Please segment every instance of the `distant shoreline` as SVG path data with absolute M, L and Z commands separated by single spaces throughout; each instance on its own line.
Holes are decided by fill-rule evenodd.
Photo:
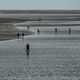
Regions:
M 10 14 L 8 13 L 13 14 L 14 13 L 15 14 L 19 14 L 17 13 L 21 14 L 25 13 L 23 14 L 29 14 L 27 13 L 32 14 L 36 14 L 34 13 L 41 14 L 46 14 L 44 13 L 49 14 L 80 14 L 80 10 L 0 10 L 0 13 L 6 14 Z

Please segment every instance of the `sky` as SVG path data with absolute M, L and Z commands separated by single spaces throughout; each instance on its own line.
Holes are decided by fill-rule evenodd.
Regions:
M 56 9 L 61 10 L 80 10 L 80 0 L 0 0 L 0 10 L 58 10 Z

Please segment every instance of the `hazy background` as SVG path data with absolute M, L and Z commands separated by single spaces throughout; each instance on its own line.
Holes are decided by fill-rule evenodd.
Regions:
M 72 10 L 80 10 L 80 0 L 0 0 L 0 10 L 1 10 L 5 9 L 3 10 L 7 9 L 9 10 L 10 9 L 20 9 L 18 10 L 23 9 L 35 10 L 33 9 L 37 10 L 38 9 L 43 10 L 47 9 L 45 10 L 54 9 L 61 9 L 62 10 L 66 9 L 69 10 L 67 9 Z

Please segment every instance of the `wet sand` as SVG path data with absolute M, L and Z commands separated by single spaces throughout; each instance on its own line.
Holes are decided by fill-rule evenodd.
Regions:
M 63 26 L 57 26 L 60 24 L 74 24 L 72 25 L 79 24 L 80 22 L 79 20 L 80 14 L 75 13 L 77 14 L 35 14 L 37 13 L 33 14 L 27 14 L 29 13 L 25 14 L 2 14 L 1 12 L 0 17 L 0 22 L 5 23 L 10 24 L 14 25 L 13 24 L 17 23 L 17 21 L 20 21 L 18 22 L 23 21 L 21 22 L 26 21 L 28 22 L 22 24 L 26 26 L 29 25 L 33 25 L 37 24 L 44 25 L 39 27 L 43 27 L 45 24 L 49 25 L 53 24 L 51 25 L 55 25 L 56 23 L 57 27 L 65 27 Z M 33 34 L 33 32 L 31 31 L 26 30 L 28 29 L 24 30 L 19 30 L 14 27 L 16 26 L 12 26 L 4 24 L 6 26 L 1 26 L 0 24 L 0 42 L 2 40 L 6 40 L 15 39 L 16 37 L 16 33 L 18 32 L 22 33 L 23 31 L 26 35 Z M 75 32 L 75 34 L 79 34 L 79 30 L 73 31 Z M 65 30 L 64 29 L 61 33 L 60 31 L 61 34 L 65 34 Z M 74 27 L 72 26 L 65 26 L 68 27 Z M 11 21 L 9 22 L 7 23 L 7 21 Z M 42 19 L 41 20 L 41 21 L 38 20 Z M 18 26 L 20 25 L 15 25 Z M 36 26 L 31 26 L 34 27 Z M 51 26 L 46 26 L 49 27 Z M 54 36 L 54 31 L 53 34 Z M 20 22 L 19 24 L 21 24 Z M 79 25 L 78 26 L 79 28 Z M 66 32 L 67 34 L 67 31 Z
M 17 33 L 20 33 L 20 36 L 23 36 L 21 35 L 23 31 L 24 35 L 30 35 L 34 34 L 34 33 L 26 28 L 25 30 L 21 30 L 14 26 L 10 25 L 5 25 L 7 26 L 0 26 L 0 41 L 5 40 L 10 40 L 18 38 L 17 37 Z
M 50 34 L 52 33 L 48 32 L 47 34 L 44 32 L 45 31 L 49 30 L 45 28 L 43 32 L 45 33 L 42 33 L 39 35 L 36 34 L 32 35 L 25 36 L 24 40 L 20 39 L 18 41 L 18 39 L 6 41 L 1 41 L 0 44 L 0 79 L 5 80 L 3 79 L 10 80 L 27 80 L 25 79 L 32 80 L 79 80 L 80 78 L 80 46 L 80 39 L 77 39 L 73 40 L 74 39 L 68 40 L 69 39 L 63 40 L 65 39 L 61 40 L 60 39 L 54 40 L 54 37 L 56 37 Z M 26 56 L 25 47 L 28 42 L 30 45 L 30 53 L 29 57 Z M 69 37 L 68 35 L 64 37 Z M 36 29 L 34 30 L 36 31 Z
M 63 27 L 57 27 L 57 30 L 58 30 L 56 35 L 55 33 L 55 29 L 56 27 L 30 27 L 29 31 L 26 27 L 22 27 L 8 26 L 1 26 L 0 29 L 0 41 L 16 39 L 17 38 L 17 34 L 19 31 L 20 35 L 20 38 L 22 38 L 22 31 L 25 35 L 29 36 L 27 35 L 33 35 L 37 33 L 37 29 L 41 30 L 40 31 L 40 34 L 45 36 L 45 40 L 47 36 L 48 37 L 53 37 L 54 40 L 67 40 L 65 39 L 69 40 L 73 40 L 71 39 L 75 40 L 79 40 L 80 38 L 80 28 L 78 27 L 74 27 L 72 28 L 71 26 L 71 32 L 69 36 L 69 28 L 67 27 L 61 28 Z M 39 36 L 40 38 L 40 35 Z
M 14 35 L 15 35 L 16 32 L 20 32 L 24 31 L 25 32 L 25 28 L 23 29 L 18 28 L 18 30 L 15 28 L 11 27 L 7 28 L 5 25 L 4 29 L 2 26 L 1 30 L 2 32 L 0 33 L 2 36 L 1 40 L 2 39 L 6 41 L 0 41 L 0 79 L 3 80 L 80 80 L 80 30 L 79 26 L 74 28 L 73 29 L 71 25 L 71 31 L 72 29 L 70 36 L 68 33 L 68 29 L 70 28 L 62 28 L 58 27 L 58 31 L 56 36 L 55 33 L 55 28 L 53 27 L 31 27 L 30 30 L 35 34 L 26 36 L 26 34 L 23 41 L 22 38 L 18 39 L 10 40 L 3 39 L 3 34 L 5 38 L 6 35 L 8 39 L 11 38 L 16 38 L 16 36 L 11 36 Z M 27 57 L 25 49 L 27 43 L 31 44 L 30 45 L 30 53 L 29 57 Z M 37 32 L 37 29 L 40 29 L 40 33 L 38 36 Z M 27 34 L 27 31 L 26 33 Z

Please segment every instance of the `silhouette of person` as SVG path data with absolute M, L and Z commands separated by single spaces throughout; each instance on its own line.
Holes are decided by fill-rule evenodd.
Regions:
M 55 34 L 57 34 L 57 28 L 55 28 Z
M 24 33 L 22 33 L 22 39 L 24 39 Z
M 37 33 L 40 34 L 40 30 L 38 29 L 37 28 Z
M 29 56 L 30 47 L 28 43 L 27 42 L 26 49 L 26 55 Z
M 71 28 L 69 28 L 69 36 L 71 33 Z
M 29 26 L 27 26 L 28 31 L 29 30 Z
M 20 35 L 21 34 L 17 33 L 17 37 L 19 40 Z

